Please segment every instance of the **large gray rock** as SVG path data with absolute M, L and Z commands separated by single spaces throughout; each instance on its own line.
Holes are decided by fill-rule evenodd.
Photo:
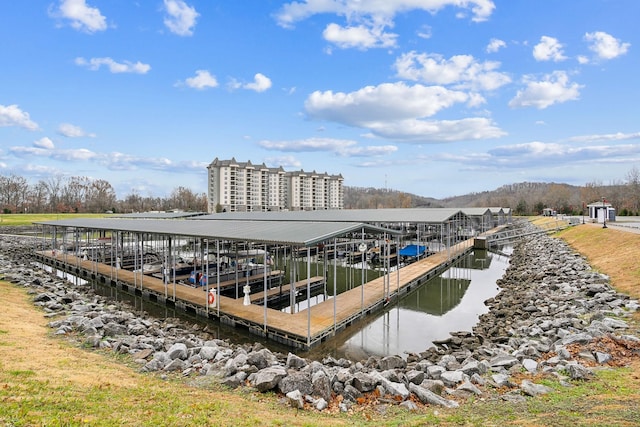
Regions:
M 431 379 L 436 380 L 440 379 L 441 376 L 444 371 L 445 373 L 447 369 L 442 366 L 436 365 L 432 365 L 427 367 L 427 369 L 426 373 L 428 378 Z
M 514 385 L 511 381 L 509 375 L 498 373 L 499 374 L 494 374 L 492 375 L 492 379 L 494 383 L 497 387 L 514 387 Z
M 489 362 L 492 367 L 502 367 L 507 369 L 519 363 L 518 359 L 512 356 L 508 355 L 498 355 L 490 360 Z
M 245 383 L 243 382 L 247 379 L 247 375 L 246 373 L 241 371 L 229 377 L 223 378 L 220 382 L 224 385 L 231 388 L 235 388 L 239 387 Z
M 409 370 L 405 375 L 408 382 L 411 382 L 415 384 L 420 384 L 424 381 L 425 377 L 425 373 L 423 371 L 419 370 Z
M 461 371 L 446 371 L 441 374 L 440 378 L 446 386 L 453 387 L 464 381 L 466 375 Z
M 126 334 L 127 330 L 127 328 L 123 325 L 113 322 L 109 322 L 105 324 L 103 328 L 103 332 L 104 336 L 118 337 L 118 336 Z
M 622 320 L 616 319 L 609 317 L 607 317 L 603 319 L 602 323 L 606 326 L 615 329 L 626 329 L 628 328 L 628 324 Z
M 439 380 L 425 379 L 420 385 L 421 387 L 439 395 L 442 395 L 445 389 L 445 385 L 443 381 Z
M 456 408 L 460 405 L 455 401 L 446 399 L 421 386 L 410 383 L 409 386 L 409 390 L 423 403 L 424 403 L 451 408 Z
M 562 345 L 566 346 L 574 343 L 587 344 L 593 340 L 593 336 L 585 332 L 580 333 L 572 334 L 567 336 L 562 339 Z
M 288 353 L 286 364 L 286 367 L 289 368 L 300 369 L 306 366 L 307 366 L 307 361 L 304 359 L 292 353 Z
M 274 389 L 278 384 L 282 378 L 283 378 L 287 375 L 287 371 L 283 367 L 277 366 L 272 366 L 260 370 L 251 376 L 251 385 L 257 389 L 258 391 L 263 392 Z
M 358 398 L 362 397 L 362 393 L 357 389 L 348 383 L 344 388 L 342 395 L 343 396 L 345 400 L 350 400 L 348 401 L 356 402 Z
M 398 356 L 388 356 L 381 359 L 378 363 L 378 369 L 382 371 L 394 369 L 404 369 L 406 366 L 406 361 Z
M 169 358 L 173 360 L 178 359 L 186 359 L 187 357 L 187 346 L 183 343 L 175 343 L 167 350 L 167 354 Z
M 216 345 L 215 347 L 211 346 L 204 346 L 200 348 L 199 355 L 202 360 L 214 360 L 218 352 L 218 348 Z
M 523 380 L 520 386 L 521 390 L 527 395 L 534 397 L 540 395 L 549 393 L 554 390 L 549 387 L 540 384 L 536 384 L 528 380 Z
M 328 402 L 323 398 L 318 398 L 315 403 L 315 407 L 318 411 L 322 411 L 328 407 Z
M 477 387 L 469 381 L 465 381 L 456 388 L 456 391 L 471 394 L 478 395 L 482 395 L 482 391 Z
M 317 396 L 326 401 L 331 401 L 331 382 L 327 374 L 323 371 L 316 371 L 312 376 L 312 395 Z
M 277 385 L 279 390 L 284 394 L 286 394 L 292 391 L 297 390 L 304 394 L 313 394 L 313 385 L 310 377 L 306 374 L 302 372 L 296 371 L 292 371 L 287 375 L 280 380 Z
M 362 372 L 357 372 L 352 376 L 351 384 L 357 389 L 362 392 L 368 392 L 374 390 L 378 383 L 378 379 L 372 375 Z
M 287 398 L 290 405 L 295 408 L 299 409 L 303 409 L 304 407 L 304 402 L 303 395 L 299 390 L 296 390 L 286 393 L 286 398 Z
M 569 375 L 571 379 L 578 380 L 588 379 L 592 377 L 593 373 L 587 368 L 580 364 L 576 363 L 569 363 L 565 368 Z
M 534 373 L 537 371 L 538 367 L 538 363 L 534 360 L 527 358 L 522 360 L 522 364 L 525 369 L 530 373 Z
M 376 371 L 372 373 L 373 377 L 384 387 L 385 391 L 393 396 L 400 397 L 404 400 L 409 397 L 410 393 L 406 386 L 402 383 L 399 383 L 390 381 Z
M 185 362 L 181 359 L 174 359 L 164 366 L 164 371 L 183 371 L 187 366 Z

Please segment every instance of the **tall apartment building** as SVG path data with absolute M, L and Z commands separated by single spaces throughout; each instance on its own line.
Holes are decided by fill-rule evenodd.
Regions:
M 255 165 L 250 162 L 237 162 L 234 157 L 230 160 L 220 160 L 216 157 L 207 168 L 208 172 L 208 212 L 217 212 L 297 210 L 309 210 L 342 209 L 344 204 L 343 197 L 343 177 L 339 175 L 330 175 L 322 173 L 298 171 L 294 172 L 286 172 L 282 167 L 274 168 L 269 168 L 265 164 Z

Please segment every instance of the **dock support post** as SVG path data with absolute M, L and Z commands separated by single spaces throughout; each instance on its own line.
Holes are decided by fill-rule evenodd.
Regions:
M 310 280 L 311 268 L 310 251 L 310 247 L 307 247 L 307 305 L 308 317 L 307 321 L 308 325 L 307 344 L 307 347 L 310 347 L 310 336 L 311 316 L 311 312 L 310 289 Z

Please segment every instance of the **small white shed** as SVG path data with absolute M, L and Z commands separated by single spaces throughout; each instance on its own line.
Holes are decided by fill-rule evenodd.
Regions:
M 593 222 L 604 223 L 606 217 L 606 221 L 615 221 L 616 217 L 616 211 L 611 204 L 604 201 L 587 204 L 587 206 L 589 213 L 589 219 Z

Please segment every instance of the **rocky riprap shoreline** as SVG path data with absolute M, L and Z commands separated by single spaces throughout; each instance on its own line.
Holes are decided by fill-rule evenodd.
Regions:
M 140 367 L 140 371 L 188 377 L 195 387 L 214 381 L 233 387 L 250 387 L 262 392 L 276 391 L 284 394 L 284 401 L 296 407 L 323 410 L 330 406 L 344 411 L 363 402 L 373 402 L 381 407 L 395 403 L 416 411 L 423 404 L 454 407 L 471 395 L 491 396 L 510 401 L 523 401 L 526 397 L 547 393 L 552 389 L 533 381 L 542 375 L 553 376 L 566 386 L 575 380 L 588 380 L 596 366 L 622 366 L 621 355 L 640 356 L 640 339 L 629 328 L 626 319 L 639 308 L 638 302 L 612 290 L 607 276 L 594 272 L 583 258 L 571 250 L 563 241 L 542 234 L 529 237 L 517 244 L 505 275 L 496 284 L 502 289 L 497 296 L 486 301 L 489 310 L 472 330 L 455 332 L 422 353 L 370 358 L 358 361 L 326 357 L 319 361 L 273 352 L 258 343 L 237 345 L 215 338 L 197 325 L 190 325 L 178 319 L 159 319 L 137 312 L 125 303 L 115 302 L 94 293 L 90 285 L 76 286 L 37 267 L 29 256 L 34 244 L 28 238 L 0 235 L 0 278 L 28 288 L 36 305 L 41 307 L 57 335 L 79 337 L 84 345 L 129 355 Z

